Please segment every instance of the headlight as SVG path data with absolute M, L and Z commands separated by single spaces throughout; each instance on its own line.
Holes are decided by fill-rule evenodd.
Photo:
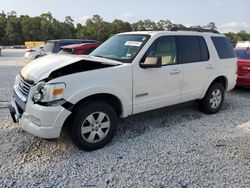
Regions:
M 35 102 L 50 102 L 59 100 L 63 98 L 63 96 L 65 89 L 65 84 L 63 83 L 45 84 L 40 83 L 40 84 L 37 85 L 37 88 L 35 92 L 34 91 L 33 100 Z

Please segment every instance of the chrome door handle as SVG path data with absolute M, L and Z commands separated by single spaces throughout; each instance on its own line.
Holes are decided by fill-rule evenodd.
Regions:
M 206 69 L 213 69 L 214 66 L 212 64 L 208 64 L 206 67 Z
M 180 74 L 181 71 L 178 69 L 172 69 L 174 70 L 170 70 L 170 74 L 174 75 L 179 74 Z

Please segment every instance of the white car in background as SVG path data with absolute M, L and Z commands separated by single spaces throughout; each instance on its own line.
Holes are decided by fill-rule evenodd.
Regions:
M 27 49 L 25 52 L 25 56 L 24 54 L 25 59 L 29 60 L 33 60 L 38 58 L 42 56 L 43 56 L 43 50 L 44 44 L 43 46 L 35 47 L 37 48 Z
M 250 48 L 250 41 L 240 41 L 236 44 L 236 48 Z

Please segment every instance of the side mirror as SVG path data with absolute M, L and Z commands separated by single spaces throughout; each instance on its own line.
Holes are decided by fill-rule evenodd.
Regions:
M 141 68 L 160 68 L 162 65 L 162 61 L 161 57 L 147 57 L 145 60 L 145 62 L 141 62 L 140 65 Z

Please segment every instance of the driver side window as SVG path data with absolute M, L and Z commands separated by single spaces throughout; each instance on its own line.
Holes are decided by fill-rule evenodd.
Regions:
M 149 48 L 143 58 L 144 61 L 146 58 L 147 57 L 161 57 L 163 67 L 165 65 L 176 64 L 177 62 L 177 51 L 175 37 L 173 36 L 162 36 L 164 37 L 160 37 L 154 41 L 152 45 Z

